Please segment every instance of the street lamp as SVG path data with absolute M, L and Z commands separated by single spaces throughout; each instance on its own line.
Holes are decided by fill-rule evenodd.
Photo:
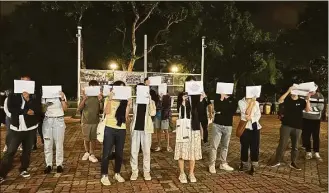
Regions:
M 179 69 L 178 68 L 177 66 L 172 66 L 171 70 L 173 73 L 177 73 Z
M 110 69 L 114 71 L 115 70 L 119 67 L 118 66 L 116 63 L 112 62 L 112 64 L 111 62 L 109 66 L 110 68 Z

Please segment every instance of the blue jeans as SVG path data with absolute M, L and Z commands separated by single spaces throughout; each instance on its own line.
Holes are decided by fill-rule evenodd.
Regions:
M 124 129 L 116 129 L 109 127 L 106 126 L 104 131 L 103 150 L 102 160 L 101 167 L 101 174 L 103 175 L 107 175 L 108 173 L 109 157 L 112 153 L 112 148 L 114 144 L 115 147 L 115 165 L 114 172 L 116 173 L 120 173 L 121 167 L 123 160 L 123 151 L 125 142 L 126 130 Z

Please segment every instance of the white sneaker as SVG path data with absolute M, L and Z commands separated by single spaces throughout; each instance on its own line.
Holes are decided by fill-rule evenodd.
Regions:
M 179 179 L 181 183 L 187 183 L 187 181 L 186 174 L 184 173 L 182 174 L 180 174 Z
M 196 183 L 197 181 L 197 180 L 194 175 L 195 174 L 190 174 L 189 177 L 191 183 Z
M 211 165 L 210 167 L 209 165 L 209 172 L 212 174 L 216 174 L 216 172 L 215 165 Z
M 305 159 L 309 160 L 312 159 L 312 153 L 311 152 L 307 152 L 305 158 Z
M 274 168 L 277 167 L 278 167 L 282 164 L 279 162 L 277 163 L 276 163 L 270 166 L 270 167 Z
M 7 147 L 6 144 L 3 150 L 3 152 L 6 152 L 7 151 Z
M 19 146 L 18 150 L 21 151 L 23 151 L 22 146 Z
M 138 176 L 138 172 L 132 172 L 132 174 L 130 178 L 131 181 L 133 181 L 137 180 Z
M 323 161 L 320 155 L 319 156 L 319 152 L 316 152 L 314 155 L 314 156 L 318 161 L 322 162 Z
M 125 182 L 125 179 L 118 173 L 116 173 L 113 178 L 114 180 L 118 180 L 116 181 L 123 183 L 121 182 Z
M 97 163 L 98 161 L 98 159 L 94 156 L 96 155 L 90 155 L 89 157 L 89 161 L 94 162 L 92 163 Z
M 144 180 L 149 181 L 152 179 L 150 173 L 151 172 L 144 172 Z
M 176 133 L 176 130 L 171 131 L 174 133 Z
M 90 155 L 88 152 L 85 152 L 85 153 L 82 158 L 83 161 L 89 160 L 88 159 Z
M 110 186 L 111 185 L 111 181 L 110 183 L 109 179 L 107 175 L 103 175 L 103 177 L 101 179 L 101 183 L 105 186 Z
M 223 164 L 220 164 L 220 169 L 223 170 L 228 171 L 232 171 L 235 170 L 226 163 Z
M 157 146 L 159 147 L 156 147 L 155 152 L 157 152 L 161 151 L 161 147 Z

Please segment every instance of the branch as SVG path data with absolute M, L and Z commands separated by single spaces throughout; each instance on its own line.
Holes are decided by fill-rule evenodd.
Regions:
M 154 4 L 153 5 L 150 9 L 149 11 L 143 19 L 143 20 L 138 23 L 136 27 L 136 31 L 138 29 L 140 25 L 144 23 L 150 16 L 155 8 L 159 3 L 160 2 L 157 2 Z
M 121 28 L 116 27 L 116 30 L 122 33 L 123 34 L 122 45 L 122 53 L 124 49 L 124 45 L 126 36 L 126 28 L 123 29 L 125 30 L 119 29 Z
M 148 53 L 152 52 L 153 49 L 158 46 L 166 45 L 167 43 L 168 42 L 164 42 L 162 43 L 158 43 L 154 44 L 151 46 L 149 48 L 147 52 Z M 135 57 L 136 60 L 140 59 L 144 57 L 144 51 L 143 54 L 140 55 Z
M 138 21 L 140 17 L 137 9 L 136 6 L 135 2 L 132 1 L 131 3 L 133 12 L 134 12 L 135 16 L 135 21 L 137 24 L 137 20 Z

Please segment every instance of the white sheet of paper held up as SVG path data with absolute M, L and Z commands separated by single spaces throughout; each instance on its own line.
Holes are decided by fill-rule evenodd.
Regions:
M 252 98 L 256 97 L 254 98 L 259 98 L 261 94 L 261 86 L 247 86 L 246 89 L 246 98 Z
M 25 92 L 26 92 L 30 94 L 34 94 L 35 90 L 35 81 L 16 80 L 14 80 L 14 93 L 18 93 L 19 94 Z
M 89 86 L 84 88 L 86 96 L 98 96 L 100 93 L 100 86 Z
M 203 81 L 187 81 L 189 82 L 185 82 L 185 92 L 189 93 L 187 94 L 190 95 L 201 95 L 204 91 L 203 85 Z
M 231 94 L 233 93 L 234 83 L 228 83 L 218 82 L 217 85 L 216 90 L 216 94 Z
M 109 85 L 103 85 L 103 93 L 102 91 L 103 95 L 104 96 L 108 96 L 110 93 L 110 89 L 113 87 Z
M 149 77 L 150 85 L 153 86 L 158 86 L 162 84 L 162 76 L 155 76 L 153 77 Z
M 158 91 L 159 95 L 167 95 L 167 84 L 165 83 L 162 84 L 158 86 Z
M 113 94 L 113 99 L 120 100 L 129 100 L 127 99 L 131 98 L 132 92 L 132 90 L 130 86 L 113 86 L 113 90 L 114 96 Z
M 58 85 L 54 86 L 42 86 L 42 98 L 59 98 L 60 96 L 61 91 L 62 93 L 62 86 Z
M 149 104 L 150 99 L 149 92 L 150 94 L 150 90 L 149 86 L 145 86 L 139 85 L 137 87 L 137 91 L 136 96 L 137 94 L 136 103 L 137 104 Z

